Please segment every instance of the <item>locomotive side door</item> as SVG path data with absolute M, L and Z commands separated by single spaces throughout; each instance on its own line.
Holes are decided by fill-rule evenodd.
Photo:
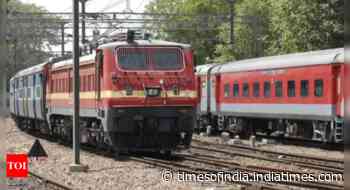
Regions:
M 95 106 L 97 110 L 100 106 L 99 104 L 101 99 L 101 80 L 103 72 L 103 51 L 101 50 L 97 50 L 96 54 L 95 63 Z

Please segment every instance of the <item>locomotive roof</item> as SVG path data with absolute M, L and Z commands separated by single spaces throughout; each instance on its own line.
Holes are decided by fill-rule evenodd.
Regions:
M 192 47 L 188 44 L 185 44 L 173 42 L 158 40 L 137 40 L 133 41 L 136 42 L 133 44 L 140 46 L 176 46 L 184 48 L 188 48 Z M 129 45 L 127 46 L 134 45 L 126 42 L 127 41 L 116 41 L 118 42 L 113 42 L 101 45 L 99 48 L 113 48 L 119 46 L 124 46 Z
M 45 65 L 48 63 L 46 62 L 39 64 L 25 69 L 20 71 L 15 74 L 12 78 L 16 78 L 24 76 L 35 73 L 39 72 L 43 70 Z
M 219 65 L 213 68 L 213 74 L 218 73 L 236 72 L 243 71 L 249 71 L 260 70 L 285 68 L 307 66 L 316 65 L 320 65 L 338 63 L 344 63 L 344 48 L 340 48 L 336 49 L 332 49 L 299 53 L 290 54 L 258 58 L 230 62 L 225 64 Z

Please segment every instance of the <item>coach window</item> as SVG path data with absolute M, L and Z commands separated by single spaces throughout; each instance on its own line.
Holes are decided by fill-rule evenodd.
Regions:
M 315 85 L 314 83 L 315 88 L 314 91 L 314 95 L 317 97 L 322 97 L 323 95 L 323 80 L 319 79 L 317 80 L 315 80 Z
M 229 84 L 225 84 L 224 87 L 224 97 L 229 97 L 230 93 L 229 94 L 230 90 L 230 85 Z
M 234 97 L 238 97 L 239 95 L 239 84 L 237 83 L 236 82 L 233 86 L 233 95 Z
M 244 83 L 243 86 L 243 95 L 244 97 L 248 97 L 249 95 L 249 84 L 248 83 Z
M 271 83 L 269 81 L 265 81 L 264 84 L 264 97 L 270 97 L 271 93 Z
M 295 82 L 293 79 L 292 81 L 288 81 L 288 97 L 295 97 Z
M 302 97 L 306 97 L 308 96 L 309 86 L 309 81 L 307 80 L 301 80 L 301 84 L 300 82 L 301 86 L 301 89 L 300 94 Z
M 260 93 L 260 87 L 259 82 L 254 82 L 253 87 L 253 93 L 254 97 L 259 97 Z

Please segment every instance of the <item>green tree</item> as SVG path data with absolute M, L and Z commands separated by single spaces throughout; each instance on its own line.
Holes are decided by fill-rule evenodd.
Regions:
M 220 63 L 227 62 L 236 59 L 241 59 L 261 56 L 265 55 L 264 49 L 268 44 L 269 31 L 270 21 L 270 4 L 268 0 L 246 0 L 240 1 L 235 5 L 234 40 L 234 44 L 224 43 L 218 44 L 216 47 L 216 61 Z M 230 24 L 222 24 L 219 36 L 222 42 L 230 42 Z
M 313 50 L 340 47 L 344 45 L 344 13 L 343 11 L 344 1 L 340 0 L 315 0 L 311 1 L 297 0 L 276 0 L 271 3 L 272 7 L 271 22 L 271 36 L 268 49 L 269 54 L 273 55 L 277 54 L 308 51 Z
M 179 1 L 161 0 L 155 0 L 149 4 L 146 10 L 152 13 L 160 13 L 173 14 L 165 17 L 167 22 L 155 26 L 159 27 L 159 37 L 167 40 L 183 42 L 192 44 L 199 58 L 199 63 L 205 63 L 209 57 L 210 62 L 217 62 L 221 63 L 233 60 L 272 55 L 315 50 L 339 47 L 343 46 L 344 40 L 344 12 L 343 7 L 345 3 L 341 0 L 314 0 L 310 1 L 300 0 L 236 0 L 235 7 L 234 36 L 234 43 L 230 45 L 230 25 L 228 17 L 229 15 L 229 3 L 225 0 L 218 1 L 212 0 L 183 0 Z M 207 14 L 215 14 L 224 15 L 225 19 L 219 19 L 209 16 L 202 18 Z M 187 30 L 174 27 L 180 24 L 186 24 Z
M 57 45 L 59 41 L 57 36 L 59 29 L 59 24 L 57 24 L 59 18 L 43 14 L 33 15 L 29 13 L 46 13 L 46 10 L 33 4 L 26 4 L 16 0 L 12 0 L 8 2 L 7 27 L 7 41 L 9 69 L 10 73 L 14 73 L 18 70 L 34 65 L 39 64 L 51 56 L 51 55 L 46 52 L 49 51 L 51 45 Z
M 163 15 L 162 18 L 167 21 L 160 23 L 152 24 L 158 28 L 158 38 L 166 40 L 181 42 L 186 43 L 190 43 L 193 47 L 199 63 L 205 63 L 206 60 L 214 58 L 215 47 L 219 42 L 218 34 L 220 25 L 227 19 L 217 15 L 223 15 L 228 9 L 226 1 L 204 0 L 185 0 L 181 1 L 159 0 L 154 0 L 146 7 L 146 11 L 150 13 L 158 13 Z

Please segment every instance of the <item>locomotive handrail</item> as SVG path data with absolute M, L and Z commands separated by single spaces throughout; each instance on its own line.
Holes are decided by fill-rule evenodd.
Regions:
M 163 104 L 166 104 L 167 103 L 167 99 L 168 95 L 166 90 L 164 86 L 164 82 L 162 79 L 160 82 L 161 87 L 165 94 L 165 98 L 163 102 Z

